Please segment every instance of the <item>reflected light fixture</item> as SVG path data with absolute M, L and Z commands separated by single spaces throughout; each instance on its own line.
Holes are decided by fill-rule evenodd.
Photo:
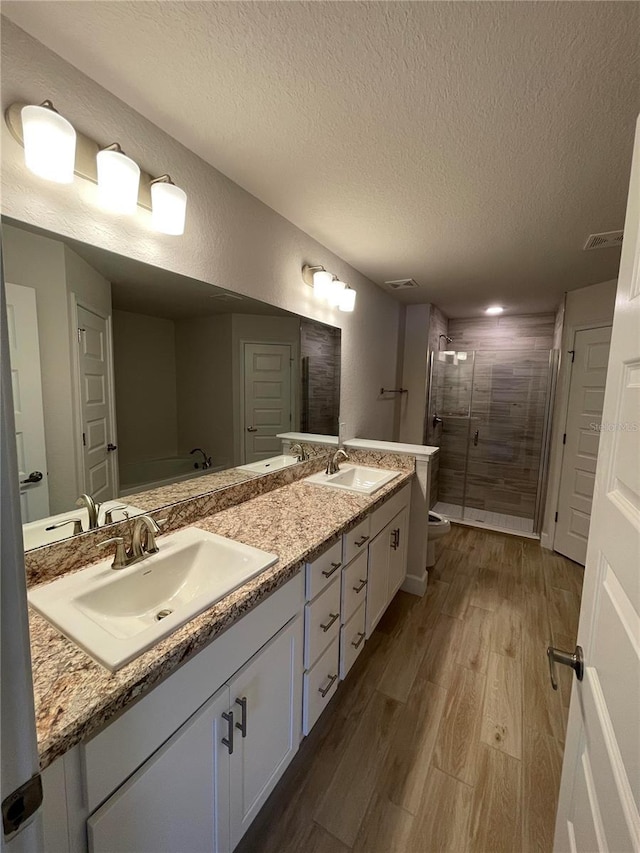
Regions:
M 504 311 L 504 307 L 500 306 L 491 306 L 485 309 L 485 313 L 491 315 L 496 315 L 500 314 Z
M 70 122 L 58 113 L 50 100 L 45 100 L 39 105 L 28 105 L 21 108 L 22 129 L 25 154 L 25 164 L 30 171 L 42 178 L 59 183 L 72 183 L 74 175 L 76 144 L 76 133 Z
M 187 196 L 184 190 L 174 184 L 169 175 L 165 174 L 150 181 L 150 186 L 152 209 L 152 225 L 154 229 L 165 234 L 178 236 L 184 233 L 186 213 Z
M 356 295 L 356 291 L 350 287 L 346 286 L 344 290 L 341 292 L 340 301 L 338 305 L 338 309 L 343 312 L 353 312 L 355 307 Z
M 140 178 L 140 168 L 133 160 L 125 155 L 118 143 L 114 143 L 98 151 L 96 156 L 98 185 L 98 196 L 101 206 L 115 213 L 128 214 L 133 214 L 137 207 Z

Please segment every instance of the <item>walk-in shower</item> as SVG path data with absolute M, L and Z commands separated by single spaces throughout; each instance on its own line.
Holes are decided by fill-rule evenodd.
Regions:
M 542 516 L 551 402 L 556 364 L 556 350 L 497 349 L 469 351 L 436 351 L 432 355 L 428 416 L 431 442 L 440 447 L 436 503 L 434 509 L 454 520 L 533 536 L 539 533 Z

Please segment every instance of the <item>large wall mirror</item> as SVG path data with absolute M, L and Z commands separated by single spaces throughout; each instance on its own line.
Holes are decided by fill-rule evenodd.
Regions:
M 291 431 L 333 435 L 338 432 L 340 385 L 340 330 L 229 291 L 3 218 L 2 241 L 25 549 L 59 540 L 94 526 L 260 475 L 268 461 L 282 453 L 278 434 Z M 102 506 L 95 514 L 89 501 L 78 508 L 77 501 L 83 493 Z

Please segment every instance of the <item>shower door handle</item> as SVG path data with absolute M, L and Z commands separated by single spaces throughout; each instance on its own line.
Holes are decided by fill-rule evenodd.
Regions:
M 479 430 L 476 430 L 474 436 L 473 442 L 474 446 L 477 446 L 478 445 L 479 435 Z
M 439 424 L 442 424 L 443 422 L 442 418 L 441 418 L 435 414 L 434 415 L 432 421 L 434 430 Z

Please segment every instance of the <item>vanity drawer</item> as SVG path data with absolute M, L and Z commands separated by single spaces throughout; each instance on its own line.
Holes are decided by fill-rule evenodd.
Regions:
M 342 572 L 342 597 L 341 620 L 342 624 L 347 623 L 359 606 L 365 603 L 368 566 L 367 553 L 362 551 Z
M 307 736 L 336 691 L 339 677 L 339 640 L 337 636 L 328 648 L 310 671 L 304 674 L 303 703 L 303 732 Z
M 366 634 L 365 629 L 365 607 L 363 603 L 349 621 L 341 628 L 340 637 L 340 678 L 344 679 L 364 647 Z
M 343 535 L 343 551 L 342 549 L 343 563 L 346 565 L 356 556 L 364 550 L 366 551 L 367 544 L 370 538 L 370 520 L 368 516 L 354 528 L 347 533 Z
M 310 669 L 324 650 L 338 635 L 340 627 L 340 596 L 341 590 L 340 579 L 338 575 L 323 592 L 311 603 L 305 604 L 305 646 L 304 663 L 305 669 Z
M 343 564 L 342 559 L 342 544 L 340 539 L 313 561 L 306 563 L 306 598 L 309 602 L 327 585 L 340 569 Z

